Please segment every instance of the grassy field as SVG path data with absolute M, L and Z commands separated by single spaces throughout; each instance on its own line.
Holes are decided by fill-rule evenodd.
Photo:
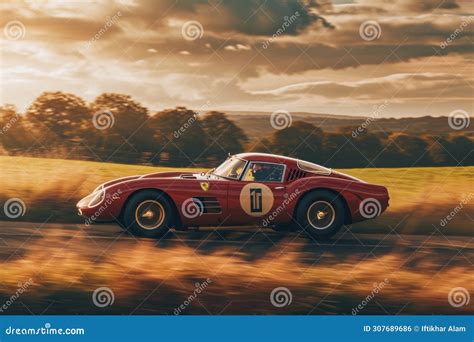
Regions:
M 474 167 L 444 167 L 442 168 L 405 168 L 383 169 L 347 169 L 341 171 L 370 182 L 386 186 L 389 190 L 391 200 L 389 210 L 376 220 L 354 225 L 353 230 L 367 232 L 376 231 L 388 232 L 394 229 L 398 232 L 411 233 L 429 233 L 438 230 L 450 235 L 473 235 L 473 227 L 474 208 L 472 204 L 474 189 Z M 51 159 L 1 156 L 0 161 L 0 204 L 11 198 L 19 198 L 26 204 L 26 213 L 19 220 L 37 222 L 81 222 L 75 211 L 75 203 L 99 184 L 111 179 L 125 176 L 170 170 L 169 168 Z M 439 222 L 461 204 L 461 209 L 447 225 L 443 226 Z M 8 219 L 1 210 L 0 219 Z

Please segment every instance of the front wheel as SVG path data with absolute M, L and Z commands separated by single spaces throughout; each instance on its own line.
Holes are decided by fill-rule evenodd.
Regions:
M 166 197 L 160 192 L 150 190 L 146 190 L 135 194 L 131 198 L 128 202 L 124 210 L 123 217 L 123 223 L 128 230 L 135 235 L 138 235 L 153 238 L 161 237 L 168 231 L 172 224 L 172 208 Z
M 304 232 L 311 237 L 315 239 L 326 239 L 336 234 L 343 225 L 345 212 L 344 205 L 340 196 L 329 191 L 325 190 L 317 190 L 305 196 L 299 204 L 297 210 L 296 217 Z

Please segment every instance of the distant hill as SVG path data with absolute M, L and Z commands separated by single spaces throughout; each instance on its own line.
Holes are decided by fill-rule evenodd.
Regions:
M 434 117 L 428 116 L 420 117 L 392 118 L 374 119 L 367 117 L 330 114 L 309 113 L 301 112 L 295 112 L 291 114 L 293 122 L 298 121 L 305 121 L 313 124 L 319 127 L 326 132 L 336 132 L 340 127 L 349 126 L 357 127 L 367 122 L 367 129 L 372 132 L 387 132 L 400 131 L 412 134 L 447 134 L 456 132 L 449 127 L 447 117 Z M 251 138 L 264 136 L 274 131 L 270 123 L 270 112 L 252 112 L 230 111 L 224 111 L 228 117 L 241 127 L 246 133 Z M 469 131 L 469 136 L 474 136 L 474 131 L 471 123 Z M 462 131 L 466 134 L 466 129 Z
M 336 114 L 311 113 L 309 112 L 291 112 L 292 117 L 305 117 L 309 116 L 321 118 L 327 118 L 348 119 L 365 119 L 366 117 L 361 115 L 359 116 Z M 273 112 L 255 111 L 224 111 L 225 113 L 230 115 L 257 116 L 270 116 Z

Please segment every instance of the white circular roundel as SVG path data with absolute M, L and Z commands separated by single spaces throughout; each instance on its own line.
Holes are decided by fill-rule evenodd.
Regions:
M 274 197 L 272 192 L 270 188 L 264 184 L 258 183 L 250 183 L 243 187 L 240 193 L 240 204 L 242 208 L 248 215 L 253 216 L 260 216 L 264 215 L 269 212 L 273 205 L 274 201 Z

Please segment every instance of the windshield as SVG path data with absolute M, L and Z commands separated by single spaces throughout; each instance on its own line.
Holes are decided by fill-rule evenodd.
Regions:
M 242 173 L 247 162 L 244 160 L 233 157 L 228 159 L 224 162 L 218 167 L 215 170 L 212 174 L 226 178 L 237 179 L 239 179 Z

